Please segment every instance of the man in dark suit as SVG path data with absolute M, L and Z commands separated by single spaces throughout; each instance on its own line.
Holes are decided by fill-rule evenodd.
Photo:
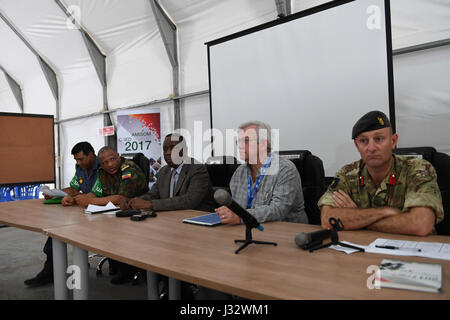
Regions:
M 125 199 L 121 201 L 120 206 L 121 210 L 134 209 L 152 209 L 158 211 L 165 211 L 191 209 L 213 212 L 217 205 L 213 197 L 213 192 L 209 176 L 205 165 L 195 163 L 195 160 L 185 156 L 187 152 L 186 142 L 182 135 L 176 134 L 169 134 L 164 138 L 163 148 L 164 158 L 167 165 L 161 168 L 156 175 L 157 179 L 151 190 L 142 196 L 131 199 Z M 181 282 L 181 295 L 183 300 L 193 300 L 194 298 L 192 287 L 189 283 Z M 167 297 L 168 278 L 160 276 L 159 289 L 161 298 Z
M 217 206 L 213 198 L 213 192 L 209 176 L 205 165 L 196 163 L 194 159 L 185 156 L 187 152 L 186 142 L 182 135 L 174 134 L 169 134 L 164 138 L 163 148 L 164 158 L 167 165 L 160 169 L 157 175 L 157 179 L 151 190 L 147 193 L 139 197 L 125 200 L 121 202 L 121 209 L 124 210 L 131 208 L 136 209 L 152 209 L 158 211 L 165 211 L 191 209 L 212 212 Z

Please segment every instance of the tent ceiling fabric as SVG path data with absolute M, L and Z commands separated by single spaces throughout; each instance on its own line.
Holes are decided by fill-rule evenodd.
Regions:
M 5 74 L 1 69 L 0 72 L 0 106 L 2 106 L 1 111 L 4 112 L 8 112 L 19 113 L 21 112 L 20 107 L 13 94 L 10 87 Z
M 177 25 L 179 32 L 181 71 L 181 77 L 180 94 L 204 90 L 208 88 L 208 77 L 207 54 L 205 42 L 209 41 L 276 19 L 277 15 L 276 6 L 274 0 L 191 0 L 187 1 L 171 0 L 162 0 L 160 2 Z
M 73 15 L 75 19 L 90 36 L 106 58 L 107 98 L 109 109 L 124 108 L 166 98 L 173 94 L 172 68 L 157 25 L 149 0 L 59 0 Z M 61 120 L 102 111 L 104 106 L 103 88 L 81 34 L 55 0 L 0 0 L 0 12 L 56 73 L 59 86 Z M 157 0 L 177 27 L 179 44 L 178 49 L 180 71 L 179 94 L 183 95 L 208 89 L 208 72 L 206 42 L 276 19 L 278 14 L 275 0 Z M 449 117 L 447 87 L 443 85 L 430 88 L 428 93 L 421 93 L 426 83 L 419 79 L 433 78 L 432 83 L 450 83 L 447 72 L 441 72 L 437 78 L 434 73 L 438 70 L 449 70 L 450 62 L 442 54 L 428 55 L 417 57 L 406 54 L 394 57 L 394 68 L 396 101 L 401 119 L 397 120 L 400 129 L 407 133 L 411 131 L 412 120 L 427 115 L 427 119 Z M 56 114 L 56 103 L 40 65 L 34 53 L 4 21 L 0 18 L 0 66 L 21 86 L 25 113 Z M 392 27 L 393 49 L 397 49 L 450 38 L 450 0 L 396 0 L 390 1 Z M 195 121 L 201 121 L 204 131 L 209 127 L 209 100 L 207 95 L 182 100 L 181 113 L 181 126 L 193 131 Z M 102 126 L 102 116 L 90 121 L 65 121 L 61 141 L 64 162 L 68 161 L 69 168 L 65 176 L 72 168 L 70 146 L 82 138 L 74 133 L 85 125 Z M 0 71 L 0 112 L 21 112 L 4 74 Z M 291 0 L 292 12 L 298 12 L 328 2 L 321 0 Z M 170 120 L 173 115 L 172 102 L 154 106 L 165 110 L 163 117 Z M 414 145 L 412 135 L 405 134 L 404 139 L 406 145 Z M 99 147 L 104 141 L 102 137 L 96 136 L 92 138 Z M 424 61 L 423 68 L 410 66 L 418 61 Z M 427 108 L 419 111 L 420 105 L 413 101 L 421 101 Z M 429 61 L 433 56 L 442 57 L 442 61 Z M 408 75 L 409 70 L 414 73 L 414 82 Z
M 110 109 L 125 107 L 167 97 L 172 93 L 172 70 L 150 5 L 149 0 L 139 0 L 127 1 L 124 7 L 124 1 L 117 0 L 97 1 L 63 0 L 65 7 L 73 11 L 84 29 L 90 34 L 101 50 L 107 57 L 107 74 L 108 100 Z
M 56 72 L 58 79 L 61 104 L 61 119 L 97 111 L 102 108 L 103 102 L 101 86 L 96 74 L 88 52 L 84 44 L 79 31 L 68 27 L 68 20 L 65 14 L 53 0 L 28 1 L 24 0 L 0 0 L 0 7 L 5 16 L 11 21 L 21 34 L 51 67 Z
M 168 97 L 172 92 L 172 71 L 149 1 L 141 0 L 124 1 L 120 0 L 61 0 L 64 6 L 72 12 L 81 25 L 92 37 L 100 49 L 107 57 L 108 101 L 111 109 L 120 108 Z M 80 34 L 54 0 L 0 0 L 0 10 L 56 72 L 60 83 L 61 103 L 61 119 L 97 112 L 103 109 L 102 89 L 94 68 Z M 275 19 L 278 14 L 274 0 L 159 0 L 161 5 L 177 26 L 179 31 L 181 76 L 180 81 L 180 94 L 204 90 L 208 88 L 206 48 L 204 42 Z M 439 0 L 392 0 L 393 47 L 398 48 L 431 41 L 450 38 L 450 2 Z M 35 83 L 43 80 L 41 68 L 30 67 L 29 59 L 34 57 L 8 27 L 0 20 L 1 41 L 8 44 L 6 53 L 0 53 L 0 63 L 24 87 L 24 96 L 28 95 L 26 84 L 29 78 L 40 77 Z M 327 2 L 322 0 L 292 0 L 292 10 L 296 12 Z M 48 85 L 44 82 L 37 91 L 42 96 L 50 91 L 42 88 Z M 29 104 L 35 103 L 25 97 L 25 110 L 35 109 Z M 41 108 L 45 105 L 39 100 L 34 104 Z M 49 107 L 43 107 L 53 113 L 54 103 Z M 48 104 L 51 99 L 39 97 Z M 19 58 L 21 63 L 15 63 Z
M 12 78 L 14 78 L 22 88 L 24 107 L 24 112 L 28 113 L 51 114 L 55 114 L 56 106 L 55 101 L 49 88 L 37 58 L 23 42 L 5 22 L 0 19 L 0 41 L 2 44 L 0 52 L 0 64 Z M 9 110 L 14 110 L 15 108 L 8 105 L 0 104 L 0 111 Z M 20 113 L 20 108 L 15 110 Z M 1 102 L 5 98 L 0 98 Z

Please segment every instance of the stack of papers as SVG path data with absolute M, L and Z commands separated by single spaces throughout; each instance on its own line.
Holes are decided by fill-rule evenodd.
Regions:
M 57 189 L 43 189 L 41 190 L 43 194 L 54 198 L 60 197 L 64 197 L 68 195 L 67 193 L 61 190 Z
M 115 206 L 112 202 L 108 202 L 108 204 L 104 206 L 95 205 L 89 204 L 87 208 L 87 209 L 84 210 L 85 213 L 90 214 L 95 214 L 99 213 L 115 215 L 115 212 L 119 210 L 120 210 L 120 208 Z

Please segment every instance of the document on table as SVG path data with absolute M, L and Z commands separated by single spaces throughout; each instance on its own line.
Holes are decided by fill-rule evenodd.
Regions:
M 450 243 L 424 242 L 420 242 L 401 240 L 388 239 L 378 238 L 367 246 L 352 243 L 345 241 L 341 241 L 341 242 L 365 249 L 365 252 L 371 253 L 392 255 L 405 256 L 414 256 L 446 260 L 450 260 Z M 359 251 L 337 245 L 334 245 L 329 248 L 339 251 L 342 251 L 349 254 Z M 379 248 L 377 246 L 394 247 L 398 249 Z
M 68 195 L 67 193 L 61 190 L 57 189 L 43 189 L 42 192 L 45 195 L 52 197 L 64 197 Z
M 349 254 L 357 252 L 361 252 L 358 250 L 338 245 L 333 245 L 328 248 L 330 248 L 339 251 L 345 252 L 345 253 Z M 366 249 L 366 246 L 355 244 L 345 241 L 340 241 L 341 243 L 357 247 L 364 249 Z
M 84 212 L 90 214 L 94 214 L 98 213 L 109 214 L 114 215 L 120 208 L 115 206 L 112 202 L 108 202 L 108 204 L 104 206 L 95 205 L 89 204 L 87 208 Z
M 396 255 L 405 256 L 414 256 L 432 258 L 437 259 L 450 260 L 450 243 L 426 242 L 420 242 L 401 240 L 387 239 L 379 238 L 366 247 L 366 252 L 373 253 Z M 375 246 L 384 246 L 395 247 L 399 249 L 391 249 L 379 248 Z

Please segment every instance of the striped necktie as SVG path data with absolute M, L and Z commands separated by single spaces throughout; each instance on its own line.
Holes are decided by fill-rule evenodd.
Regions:
M 173 197 L 175 192 L 176 186 L 176 177 L 178 173 L 176 169 L 172 169 L 170 184 L 170 188 L 169 195 L 171 197 Z

